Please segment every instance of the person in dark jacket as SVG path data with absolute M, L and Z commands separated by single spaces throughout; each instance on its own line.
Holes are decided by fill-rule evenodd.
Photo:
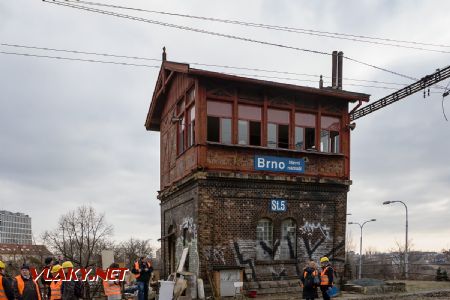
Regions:
M 77 279 L 79 278 L 72 278 L 71 275 L 72 271 L 74 267 L 72 262 L 70 261 L 65 261 L 61 265 L 67 279 L 71 278 L 69 279 L 71 280 L 63 281 L 61 288 L 61 296 L 62 300 L 77 300 L 82 297 L 82 287 L 81 282 Z
M 331 298 L 330 297 L 327 292 L 333 286 L 334 282 L 334 275 L 333 277 L 334 272 L 333 268 L 332 268 L 328 258 L 327 257 L 323 257 L 320 259 L 322 271 L 321 269 L 320 280 L 321 280 L 320 284 L 320 287 L 323 297 L 324 300 L 328 300 Z
M 317 289 L 319 284 L 319 272 L 317 268 L 317 266 L 315 262 L 311 260 L 305 268 L 304 268 L 300 278 L 301 284 L 302 282 L 303 291 L 302 293 L 303 299 L 312 300 L 318 298 L 318 293 Z
M 5 263 L 2 261 L 0 261 L 0 299 L 14 300 L 14 292 L 12 287 L 10 278 L 6 277 L 5 268 Z
M 48 278 L 52 278 L 51 271 L 52 266 L 53 268 L 54 263 L 54 259 L 51 257 L 47 257 L 45 260 L 45 265 L 43 270 L 46 275 Z M 50 294 L 51 292 L 50 287 L 51 281 L 46 280 L 45 276 L 41 276 L 41 282 L 44 288 L 44 295 L 45 299 L 50 299 Z
M 153 270 L 152 266 L 151 257 L 142 257 L 135 262 L 133 267 L 131 271 L 135 276 L 137 282 L 138 290 L 138 300 L 148 300 L 149 281 L 150 281 Z
M 18 300 L 41 300 L 41 296 L 39 288 L 37 283 L 32 278 L 30 273 L 30 269 L 28 265 L 24 264 L 21 268 L 21 274 L 15 277 L 14 284 L 14 298 Z

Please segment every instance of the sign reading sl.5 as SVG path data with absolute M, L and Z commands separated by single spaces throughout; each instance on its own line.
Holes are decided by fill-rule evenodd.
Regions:
M 281 199 L 273 199 L 271 200 L 270 201 L 270 205 L 269 210 L 273 212 L 283 212 L 287 211 L 287 200 Z

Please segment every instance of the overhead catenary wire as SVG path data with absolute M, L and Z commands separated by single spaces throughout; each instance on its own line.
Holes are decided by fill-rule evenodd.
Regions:
M 90 55 L 110 57 L 132 59 L 139 60 L 156 61 L 161 62 L 161 59 L 136 56 L 122 55 L 116 54 L 86 51 L 75 50 L 44 47 L 17 44 L 9 43 L 0 43 L 1 46 L 29 49 L 51 51 L 69 53 Z M 273 73 L 289 75 L 302 76 L 313 77 L 318 78 L 322 75 L 302 73 L 276 70 L 271 70 L 259 68 L 244 67 L 223 65 L 215 64 L 209 64 L 197 62 L 192 62 L 191 65 L 203 66 L 220 68 L 241 70 Z M 381 84 L 386 84 L 400 86 L 405 86 L 409 84 L 407 83 L 386 82 L 384 81 L 369 80 L 350 78 L 344 77 L 343 79 L 353 81 L 374 83 Z M 323 78 L 331 78 L 331 76 L 325 76 L 324 74 Z
M 106 7 L 125 10 L 130 10 L 172 16 L 224 23 L 273 30 L 317 36 L 338 39 L 347 40 L 380 45 L 412 49 L 426 51 L 450 54 L 450 51 L 426 48 L 414 46 L 401 45 L 403 44 L 418 45 L 445 48 L 450 48 L 450 45 L 437 44 L 413 41 L 400 40 L 396 39 L 376 37 L 325 31 L 316 30 L 284 26 L 273 25 L 236 20 L 207 17 L 185 14 L 162 11 L 144 9 L 108 4 L 89 1 L 69 0 L 71 2 L 94 6 Z
M 77 61 L 92 63 L 96 63 L 109 64 L 129 66 L 136 67 L 159 68 L 161 67 L 159 66 L 140 64 L 129 63 L 123 62 L 107 61 L 91 59 L 86 59 L 69 57 L 55 56 L 26 53 L 0 51 L 0 54 L 13 55 L 29 57 L 43 58 L 60 60 Z M 263 78 L 285 80 L 289 81 L 310 82 L 317 82 L 316 80 L 312 80 L 296 78 L 275 76 L 264 75 L 258 74 L 250 74 L 238 73 L 226 72 L 225 74 L 236 76 L 241 76 L 259 78 Z M 365 85 L 350 83 L 346 83 L 346 85 L 360 87 L 395 90 L 398 88 L 383 86 Z M 430 92 L 434 94 L 438 92 Z
M 71 4 L 71 2 L 49 1 L 43 0 L 45 3 L 68 7 L 86 11 L 94 12 L 107 15 L 138 21 L 174 28 L 183 30 L 190 31 L 238 40 L 271 46 L 300 51 L 330 56 L 332 54 L 322 51 L 309 49 L 292 46 L 284 44 L 270 42 L 253 39 L 251 38 L 216 32 L 203 29 L 196 28 L 164 22 L 143 18 L 114 12 L 110 11 L 97 9 L 79 5 Z M 416 81 L 419 79 L 409 76 L 390 70 L 367 63 L 360 60 L 344 56 L 344 58 L 354 62 L 402 77 Z
M 93 63 L 112 64 L 117 65 L 121 65 L 137 67 L 159 68 L 161 67 L 159 66 L 155 66 L 143 64 L 138 64 L 122 62 L 106 61 L 90 59 L 75 58 L 67 57 L 56 56 L 44 55 L 25 53 L 12 52 L 0 51 L 0 54 L 11 55 L 23 56 L 32 57 L 42 58 L 55 59 L 63 60 L 76 61 L 86 62 Z

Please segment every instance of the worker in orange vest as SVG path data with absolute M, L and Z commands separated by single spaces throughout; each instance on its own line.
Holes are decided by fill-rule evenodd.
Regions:
M 0 300 L 13 300 L 14 298 L 14 293 L 9 278 L 6 277 L 5 270 L 5 263 L 2 261 L 0 261 Z
M 334 275 L 333 277 L 334 272 L 333 268 L 332 268 L 328 258 L 323 256 L 320 260 L 322 271 L 321 269 L 320 278 L 320 287 L 323 297 L 324 300 L 328 300 L 331 298 L 328 294 L 328 290 L 333 286 L 334 280 Z
M 138 288 L 138 300 L 147 300 L 148 298 L 149 283 L 153 270 L 152 264 L 150 255 L 146 257 L 142 257 L 134 263 L 134 265 L 131 271 L 135 276 Z
M 39 287 L 37 283 L 33 279 L 30 273 L 30 269 L 28 265 L 24 264 L 21 268 L 20 272 L 21 274 L 15 277 L 14 284 L 14 298 L 17 300 L 41 300 L 41 295 Z
M 115 280 L 104 280 L 103 283 L 104 290 L 106 297 L 107 295 L 108 300 L 120 300 L 121 298 L 121 288 L 120 283 L 117 279 Z M 113 268 L 114 269 L 119 268 L 119 265 L 116 263 L 112 263 L 109 268 Z
M 49 299 L 52 300 L 61 300 L 62 298 L 62 293 L 61 289 L 62 285 L 62 280 L 60 279 L 53 279 L 50 284 L 49 289 L 50 287 Z M 62 268 L 62 266 L 58 264 L 59 265 L 55 265 L 51 268 L 52 278 L 56 278 L 58 274 L 58 273 Z

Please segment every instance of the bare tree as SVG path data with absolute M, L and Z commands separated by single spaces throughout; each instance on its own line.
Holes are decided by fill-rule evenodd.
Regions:
M 132 237 L 126 241 L 122 242 L 115 247 L 115 256 L 118 261 L 123 261 L 127 267 L 128 266 L 131 265 L 136 259 L 142 256 L 153 255 L 153 249 L 150 244 L 150 239 L 143 240 Z
M 113 231 L 113 227 L 106 223 L 105 216 L 97 213 L 93 207 L 89 206 L 81 206 L 76 209 L 67 213 L 60 218 L 56 229 L 44 232 L 42 238 L 52 249 L 61 254 L 67 259 L 72 261 L 75 265 L 86 268 L 94 266 L 99 255 L 101 255 L 101 251 L 109 247 L 111 243 L 109 240 Z

